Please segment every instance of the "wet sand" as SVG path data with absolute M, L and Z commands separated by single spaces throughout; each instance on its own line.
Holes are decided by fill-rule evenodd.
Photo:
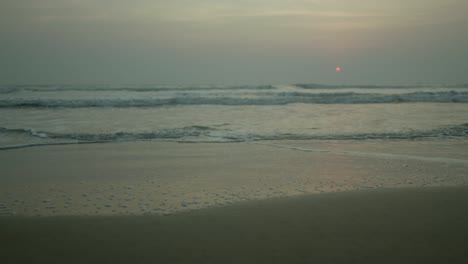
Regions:
M 468 141 L 462 139 L 395 141 L 376 140 L 358 141 L 285 141 L 209 144 L 185 144 L 166 142 L 136 142 L 38 147 L 0 151 L 0 216 L 127 215 L 158 214 L 162 215 L 205 208 L 223 206 L 234 203 L 278 197 L 368 189 L 468 185 L 468 158 L 467 153 Z
M 467 139 L 433 139 L 412 141 L 380 140 L 352 141 L 283 141 L 211 144 L 182 144 L 167 142 L 136 142 L 38 147 L 0 151 L 0 243 L 1 263 L 466 263 L 468 259 L 465 251 L 468 246 L 468 173 Z
M 222 207 L 204 209 L 163 216 L 134 216 L 0 217 L 0 243 L 2 263 L 414 263 L 467 263 L 468 233 L 468 187 L 427 187 L 372 190 L 308 195 L 244 202 Z

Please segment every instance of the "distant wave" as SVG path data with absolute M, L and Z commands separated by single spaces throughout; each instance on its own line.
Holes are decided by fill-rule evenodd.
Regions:
M 315 84 L 295 84 L 295 86 L 300 88 L 307 89 L 407 89 L 428 88 L 468 88 L 468 84 L 461 84 L 439 85 L 335 85 L 319 84 Z
M 234 96 L 230 97 L 220 96 L 209 97 L 195 96 L 184 96 L 162 99 L 92 99 L 68 100 L 42 99 L 30 100 L 26 99 L 4 100 L 0 100 L 0 108 L 32 107 L 41 108 L 71 108 L 94 107 L 153 107 L 179 105 L 282 105 L 295 103 L 316 104 L 354 104 L 377 103 L 395 103 L 418 102 L 463 103 L 468 103 L 468 92 L 462 92 L 451 91 L 447 92 L 419 92 L 396 94 L 350 93 L 320 93 L 316 94 L 312 93 L 288 92 L 278 93 L 265 93 L 261 96 L 251 97 Z
M 224 91 L 245 90 L 270 90 L 277 89 L 273 86 L 269 85 L 265 85 L 261 86 L 221 86 L 199 87 L 90 87 L 62 86 L 12 86 L 0 87 L 0 94 L 5 94 L 25 91 L 40 92 L 45 92 L 58 91 L 62 92 L 73 91 L 86 91 L 90 92 L 97 91 L 118 91 L 141 92 L 159 92 L 170 91 L 174 92 L 181 91 L 213 91 L 220 90 Z
M 87 85 L 0 85 L 0 94 L 5 93 L 12 93 L 25 91 L 40 92 L 61 91 L 59 92 L 76 91 L 123 91 L 140 92 L 189 91 L 211 91 L 220 90 L 224 91 L 247 90 L 273 90 L 278 89 L 278 86 L 270 85 L 258 85 L 228 86 L 224 85 L 202 86 L 149 86 L 147 85 L 131 86 Z M 321 84 L 311 83 L 301 83 L 292 85 L 301 89 L 405 89 L 428 88 L 468 88 L 468 84 L 424 85 L 382 85 L 376 84 L 348 85 L 344 84 L 340 85 Z
M 392 139 L 405 140 L 412 139 L 437 137 L 438 138 L 468 137 L 468 123 L 463 125 L 453 126 L 426 131 L 417 131 L 394 133 L 343 134 L 341 135 L 314 135 L 286 134 L 262 135 L 248 134 L 234 135 L 233 131 L 227 130 L 219 129 L 205 126 L 193 126 L 174 129 L 163 129 L 158 131 L 139 133 L 122 132 L 105 134 L 79 133 L 53 133 L 28 129 L 16 129 L 0 128 L 0 135 L 39 138 L 39 141 L 16 145 L 0 146 L 0 149 L 8 149 L 48 145 L 80 144 L 89 143 L 103 143 L 133 141 L 154 140 L 168 140 L 187 143 L 209 143 L 232 142 L 268 141 L 283 140 L 349 140 Z M 211 132 L 218 132 L 215 136 Z M 205 137 L 201 140 L 197 139 L 199 137 Z

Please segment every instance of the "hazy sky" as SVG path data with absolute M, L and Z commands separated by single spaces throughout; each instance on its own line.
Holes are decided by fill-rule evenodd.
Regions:
M 255 84 L 308 82 L 321 83 L 468 83 L 468 0 L 223 0 L 0 0 L 0 83 L 47 83 L 176 84 Z M 336 73 L 334 69 L 340 65 L 344 71 Z

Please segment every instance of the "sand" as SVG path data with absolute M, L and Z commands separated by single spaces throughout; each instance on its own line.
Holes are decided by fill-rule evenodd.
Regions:
M 359 141 L 285 141 L 209 144 L 184 144 L 169 142 L 131 142 L 107 144 L 92 144 L 38 147 L 0 151 L 0 216 L 95 216 L 156 214 L 161 215 L 212 207 L 217 207 L 240 202 L 306 194 L 338 192 L 367 189 L 468 185 L 468 140 L 456 139 L 440 140 L 396 141 L 375 140 Z
M 467 263 L 468 233 L 468 141 L 463 139 L 428 139 L 411 141 L 379 140 L 353 141 L 282 141 L 211 144 L 182 144 L 170 142 L 133 142 L 35 147 L 0 151 L 0 263 Z
M 2 254 L 2 263 L 413 263 L 467 263 L 468 233 L 468 187 L 419 187 L 316 194 L 238 203 L 233 205 L 197 210 L 164 216 L 122 216 L 16 217 L 0 217 L 0 246 Z

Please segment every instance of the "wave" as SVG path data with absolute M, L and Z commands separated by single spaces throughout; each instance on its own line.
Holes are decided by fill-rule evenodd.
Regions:
M 27 91 L 38 92 L 45 92 L 58 91 L 62 92 L 73 91 L 119 91 L 142 92 L 158 92 L 171 91 L 175 92 L 180 91 L 211 91 L 220 90 L 224 91 L 247 90 L 274 90 L 279 88 L 273 85 L 259 85 L 229 86 L 225 85 L 203 86 L 151 86 L 147 85 L 127 86 L 91 85 L 0 85 L 0 94 L 4 94 Z M 347 85 L 315 84 L 317 83 L 299 83 L 297 84 L 293 84 L 296 88 L 305 89 L 405 89 L 428 88 L 468 88 L 468 84 L 464 84 L 420 85 L 381 85 L 377 84 Z
M 436 85 L 338 85 L 316 84 L 313 83 L 309 84 L 295 84 L 295 86 L 304 89 L 407 89 L 428 88 L 468 88 L 468 84 L 458 84 Z
M 177 129 L 163 129 L 158 131 L 152 132 L 134 133 L 124 132 L 96 134 L 78 133 L 57 133 L 40 131 L 36 131 L 33 129 L 16 129 L 0 128 L 0 133 L 7 134 L 25 135 L 38 138 L 49 139 L 62 139 L 84 141 L 123 141 L 134 140 L 157 139 L 174 139 L 190 137 L 208 136 L 210 131 L 218 130 L 218 129 L 202 126 L 191 126 Z
M 209 97 L 193 96 L 185 96 L 162 99 L 82 99 L 78 100 L 52 99 L 28 99 L 0 100 L 0 108 L 32 107 L 39 108 L 72 108 L 95 107 L 154 107 L 180 105 L 283 105 L 295 103 L 316 104 L 355 104 L 378 103 L 434 102 L 445 103 L 468 103 L 468 92 L 462 92 L 451 91 L 447 92 L 419 92 L 395 94 L 352 93 L 320 93 L 316 94 L 310 93 L 291 92 L 275 93 L 266 93 L 261 96 L 251 97 L 233 97 L 213 96 Z
M 425 131 L 416 131 L 393 133 L 342 134 L 334 135 L 320 135 L 286 134 L 263 135 L 247 134 L 235 135 L 232 130 L 221 129 L 203 126 L 193 126 L 174 129 L 163 129 L 158 131 L 138 133 L 121 132 L 104 134 L 70 133 L 53 133 L 41 131 L 36 131 L 32 129 L 18 129 L 0 128 L 0 135 L 18 136 L 23 137 L 28 136 L 33 138 L 40 139 L 40 141 L 30 142 L 23 144 L 0 146 L 0 150 L 5 149 L 22 148 L 26 147 L 50 145 L 105 143 L 131 141 L 162 140 L 169 140 L 184 143 L 214 143 L 237 142 L 269 141 L 284 140 L 367 140 L 374 139 L 397 140 L 410 140 L 422 138 L 468 138 L 468 123 L 460 125 L 441 128 Z
M 345 134 L 339 135 L 311 135 L 289 134 L 280 134 L 268 136 L 260 136 L 256 137 L 254 136 L 249 139 L 254 140 L 327 140 L 368 140 L 373 139 L 408 140 L 423 138 L 452 138 L 457 137 L 464 138 L 468 137 L 468 124 L 462 124 L 464 125 L 453 126 L 425 131 L 398 132 L 388 133 Z
M 58 91 L 62 92 L 73 91 L 86 91 L 90 92 L 97 91 L 118 91 L 141 92 L 162 92 L 169 91 L 173 92 L 182 91 L 213 91 L 220 90 L 224 91 L 247 90 L 272 90 L 277 88 L 271 85 L 264 85 L 262 86 L 221 86 L 199 87 L 131 87 L 93 87 L 57 86 L 8 86 L 0 87 L 0 94 L 7 94 L 11 93 L 28 91 L 31 92 L 49 92 Z

